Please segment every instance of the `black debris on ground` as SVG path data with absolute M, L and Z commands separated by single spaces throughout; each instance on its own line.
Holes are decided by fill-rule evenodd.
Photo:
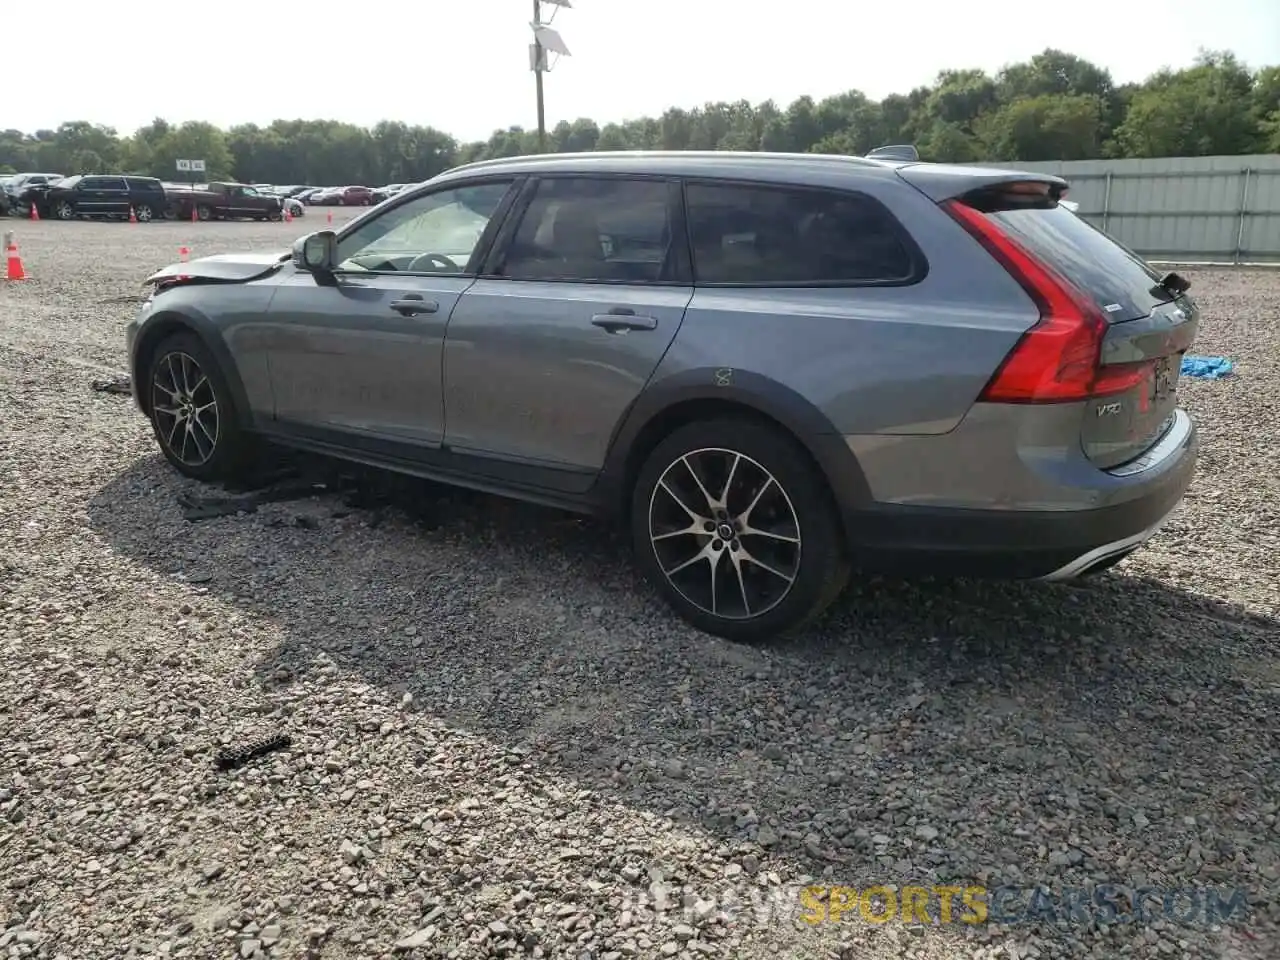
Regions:
M 111 378 L 100 378 L 92 381 L 91 386 L 93 391 L 127 396 L 132 394 L 131 379 L 128 375 L 121 375 Z
M 237 748 L 228 748 L 220 750 L 216 755 L 215 762 L 221 770 L 230 770 L 239 767 L 253 759 L 281 749 L 291 746 L 292 740 L 288 734 L 277 734 L 260 739 Z

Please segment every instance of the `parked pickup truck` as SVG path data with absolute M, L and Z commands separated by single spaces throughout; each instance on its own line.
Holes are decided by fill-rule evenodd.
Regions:
M 193 210 L 198 220 L 232 219 L 280 220 L 283 216 L 281 198 L 260 192 L 250 186 L 236 183 L 212 182 L 194 189 L 170 186 L 166 186 L 171 215 L 183 219 L 191 219 Z

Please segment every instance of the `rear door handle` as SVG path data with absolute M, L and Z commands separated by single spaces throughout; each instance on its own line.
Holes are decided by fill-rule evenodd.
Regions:
M 435 301 L 424 300 L 420 295 L 410 294 L 401 299 L 392 301 L 389 307 L 405 316 L 436 313 L 439 309 L 439 304 Z
M 630 311 L 617 310 L 604 314 L 594 315 L 591 320 L 592 324 L 603 329 L 612 334 L 622 333 L 633 330 L 642 331 L 656 330 L 658 323 L 656 318 L 636 315 Z

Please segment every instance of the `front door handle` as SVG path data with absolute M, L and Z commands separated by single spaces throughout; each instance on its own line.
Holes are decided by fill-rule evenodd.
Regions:
M 607 313 L 594 315 L 591 320 L 592 324 L 603 329 L 612 334 L 624 333 L 631 330 L 644 331 L 650 331 L 656 329 L 658 324 L 656 318 L 637 315 L 628 308 L 616 308 Z
M 401 299 L 395 300 L 390 303 L 389 307 L 405 316 L 436 313 L 439 309 L 439 304 L 435 301 L 428 301 L 415 294 L 410 294 Z

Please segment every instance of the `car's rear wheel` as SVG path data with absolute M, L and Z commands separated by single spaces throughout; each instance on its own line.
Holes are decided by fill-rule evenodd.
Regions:
M 197 218 L 201 221 L 210 221 L 213 217 L 213 210 L 207 205 L 201 204 L 196 207 Z
M 203 481 L 232 479 L 242 472 L 250 453 L 249 439 L 241 428 L 230 390 L 218 364 L 198 337 L 186 331 L 167 336 L 155 349 L 148 367 L 145 387 L 149 413 L 157 439 L 166 458 L 181 474 Z
M 736 642 L 761 642 L 795 630 L 814 620 L 837 597 L 849 579 L 849 565 L 837 512 L 821 475 L 796 440 L 774 427 L 746 419 L 722 419 L 687 424 L 659 443 L 641 469 L 632 495 L 631 518 L 633 544 L 642 569 L 686 621 L 707 632 Z
M 154 213 L 153 208 L 148 204 L 140 204 L 135 207 L 134 213 L 137 220 L 144 223 L 149 222 L 153 219 Z

